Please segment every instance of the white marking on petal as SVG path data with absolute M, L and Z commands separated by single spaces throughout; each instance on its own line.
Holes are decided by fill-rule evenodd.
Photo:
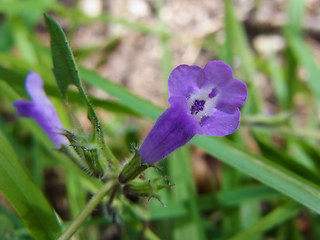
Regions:
M 198 111 L 192 116 L 200 123 L 202 118 L 206 116 L 210 116 L 213 115 L 215 103 L 219 95 L 219 93 L 217 90 L 217 95 L 211 98 L 210 99 L 209 95 L 214 87 L 215 86 L 211 86 L 203 89 L 197 89 L 192 93 L 191 93 L 189 99 L 188 97 L 188 102 L 189 110 L 191 111 L 192 108 L 195 103 L 196 100 L 200 101 L 204 100 L 205 102 L 204 107 L 203 105 L 203 110 L 199 111 Z

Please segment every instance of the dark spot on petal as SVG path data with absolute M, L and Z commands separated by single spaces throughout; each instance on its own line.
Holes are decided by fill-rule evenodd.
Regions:
M 208 116 L 203 116 L 200 121 L 200 126 L 202 127 L 205 123 L 205 121 L 210 117 Z
M 218 92 L 216 88 L 213 88 L 211 92 L 209 93 L 208 97 L 211 98 L 215 97 L 216 96 Z
M 198 114 L 200 110 L 201 112 L 204 108 L 205 102 L 207 101 L 203 100 L 195 100 L 191 108 L 191 114 L 194 115 Z

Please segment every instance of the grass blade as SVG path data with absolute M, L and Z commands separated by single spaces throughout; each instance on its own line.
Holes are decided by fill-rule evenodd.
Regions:
M 15 209 L 30 232 L 35 239 L 54 239 L 60 231 L 60 229 L 52 209 L 44 196 L 38 187 L 33 182 L 26 170 L 19 161 L 12 147 L 2 133 L 0 131 L 0 142 L 2 149 L 0 153 L 0 191 L 4 194 Z

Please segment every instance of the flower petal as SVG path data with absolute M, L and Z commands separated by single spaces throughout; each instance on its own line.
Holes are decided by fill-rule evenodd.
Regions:
M 220 136 L 224 136 L 233 133 L 238 127 L 240 122 L 239 120 L 240 116 L 240 112 L 238 108 L 218 108 L 220 109 L 215 109 L 212 116 L 207 116 L 202 118 L 201 123 L 200 121 L 201 129 L 199 133 L 198 132 L 199 135 Z
M 187 100 L 183 97 L 171 97 L 168 101 L 171 106 L 160 116 L 152 129 L 149 133 L 139 149 L 138 152 L 141 158 L 143 163 L 153 163 L 160 160 L 164 158 L 169 154 L 178 148 L 186 144 L 199 130 L 199 125 L 197 121 L 193 118 L 189 112 L 188 107 Z
M 45 107 L 42 105 L 37 105 L 32 116 L 43 129 L 50 138 L 55 144 L 58 148 L 63 143 L 67 144 L 68 142 L 65 136 L 64 136 L 60 134 L 64 128 L 58 115 L 53 105 L 52 105 L 50 101 Z
M 203 80 L 202 77 L 202 73 L 203 71 L 201 67 L 195 65 L 191 66 L 187 65 L 181 65 L 177 67 L 176 67 L 171 73 L 168 80 L 168 86 L 169 96 L 184 96 L 188 98 L 190 94 L 191 93 L 192 93 L 194 89 L 198 89 L 201 85 Z
M 239 107 L 243 105 L 247 97 L 247 87 L 245 83 L 237 79 L 234 79 L 230 81 L 229 80 L 228 84 L 223 85 L 220 89 L 220 93 L 216 103 L 216 107 L 218 108 L 223 107 Z
M 231 81 L 233 80 L 233 75 L 232 68 L 227 64 L 221 61 L 211 61 L 206 64 L 206 65 L 203 70 L 203 75 L 204 81 L 202 87 L 210 86 L 214 85 L 212 86 L 219 88 L 227 84 Z
M 18 115 L 24 117 L 32 117 L 33 115 L 34 108 L 34 104 L 32 102 L 24 100 L 18 100 L 20 101 L 15 101 L 13 104 L 14 107 L 16 107 Z
M 63 126 L 59 117 L 54 107 L 51 102 L 47 97 L 44 91 L 43 86 L 43 82 L 40 76 L 36 73 L 31 71 L 27 76 L 25 85 L 28 93 L 32 99 L 32 102 L 22 100 L 14 102 L 13 105 L 17 108 L 17 112 L 19 116 L 34 118 L 35 120 L 43 129 L 56 146 L 59 147 L 63 144 L 67 144 L 68 142 L 67 138 L 59 133 L 63 130 Z
M 47 98 L 43 88 L 43 82 L 39 74 L 35 72 L 31 71 L 30 72 L 26 77 L 25 87 L 29 95 L 33 101 L 33 102 L 37 102 L 37 104 L 47 104 L 49 100 Z

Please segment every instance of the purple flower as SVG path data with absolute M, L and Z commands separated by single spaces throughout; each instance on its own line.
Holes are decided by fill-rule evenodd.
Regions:
M 20 100 L 13 103 L 17 110 L 18 116 L 25 117 L 34 118 L 35 120 L 43 129 L 56 146 L 58 148 L 63 144 L 68 144 L 68 141 L 66 137 L 60 134 L 64 128 L 58 115 L 54 107 L 51 102 L 47 97 L 44 91 L 43 86 L 43 82 L 40 76 L 36 73 L 31 71 L 26 78 L 25 87 L 32 101 Z
M 239 107 L 243 105 L 247 96 L 247 88 L 245 83 L 239 80 L 233 78 L 233 73 L 231 67 L 222 61 L 212 61 L 207 63 L 203 69 L 198 66 L 181 65 L 175 68 L 170 75 L 168 82 L 169 96 L 168 100 L 170 107 L 161 115 L 148 135 L 138 150 L 142 163 L 153 163 L 162 159 L 175 150 L 188 142 L 196 134 L 214 136 L 224 136 L 233 133 L 238 128 L 240 115 Z

